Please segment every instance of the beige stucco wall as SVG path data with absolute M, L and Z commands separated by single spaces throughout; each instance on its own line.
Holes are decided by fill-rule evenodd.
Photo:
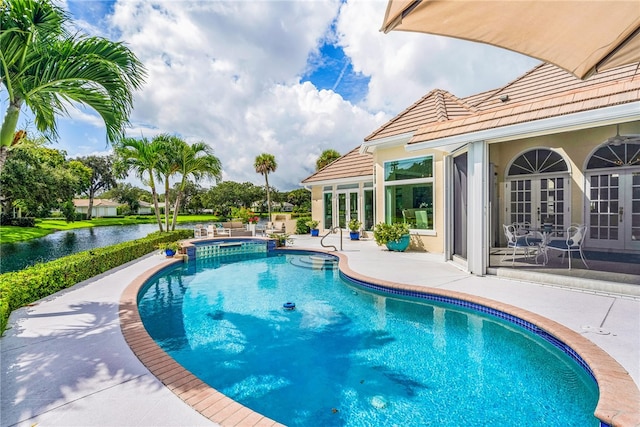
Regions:
M 444 227 L 443 223 L 444 195 L 444 191 L 443 156 L 441 151 L 433 150 L 423 150 L 412 152 L 407 152 L 403 146 L 389 148 L 378 149 L 374 155 L 374 159 L 376 174 L 375 182 L 377 183 L 376 200 L 376 222 L 384 222 L 384 162 L 394 160 L 419 157 L 432 155 L 434 160 L 434 184 L 433 189 L 434 205 L 433 209 L 434 219 L 434 231 L 429 234 L 418 234 L 414 231 L 412 231 L 410 250 L 419 250 L 440 253 L 444 252 Z
M 318 227 L 321 233 L 324 232 L 324 226 L 323 203 L 323 186 L 312 186 L 311 199 L 312 219 L 319 221 Z

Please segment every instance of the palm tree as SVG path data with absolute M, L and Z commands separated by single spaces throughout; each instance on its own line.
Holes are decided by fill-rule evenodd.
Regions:
M 154 137 L 154 141 L 160 146 L 160 158 L 156 168 L 157 176 L 164 181 L 165 199 L 165 226 L 167 231 L 169 231 L 170 201 L 169 202 L 170 182 L 172 176 L 179 172 L 180 166 L 178 159 L 181 148 L 186 143 L 178 137 L 168 134 L 161 134 Z
M 0 13 L 0 83 L 7 89 L 8 105 L 0 130 L 0 173 L 5 162 L 8 151 L 14 141 L 20 112 L 24 104 L 34 113 L 37 130 L 57 138 L 56 115 L 66 114 L 68 103 L 75 102 L 91 107 L 102 117 L 106 127 L 108 141 L 114 142 L 123 137 L 133 102 L 132 92 L 144 83 L 145 69 L 134 54 L 122 44 L 98 37 L 89 37 L 85 35 L 70 35 L 66 30 L 69 18 L 66 12 L 50 0 L 13 0 L 1 2 Z
M 328 149 L 323 151 L 319 157 L 316 162 L 316 171 L 320 170 L 337 159 L 341 157 L 340 153 L 333 149 Z
M 203 178 L 213 178 L 218 182 L 221 178 L 221 162 L 213 153 L 212 147 L 203 142 L 199 142 L 189 145 L 183 141 L 178 147 L 178 151 L 177 162 L 179 166 L 178 173 L 182 176 L 181 181 L 178 187 L 178 192 L 175 203 L 171 230 L 175 230 L 176 221 L 181 199 L 188 181 L 188 177 L 191 175 L 196 183 Z
M 126 171 L 133 170 L 143 183 L 150 186 L 152 194 L 156 218 L 159 227 L 159 231 L 162 232 L 163 228 L 159 211 L 158 196 L 154 178 L 157 174 L 157 169 L 160 159 L 162 148 L 159 142 L 155 140 L 150 141 L 145 138 L 138 139 L 130 138 L 125 138 L 117 143 L 115 147 L 115 153 L 117 157 L 117 164 Z
M 274 172 L 277 168 L 277 164 L 275 158 L 272 154 L 264 153 L 256 157 L 254 164 L 255 169 L 257 173 L 264 175 L 266 184 L 266 190 L 269 220 L 271 220 L 271 209 L 270 190 L 268 180 L 268 176 L 269 172 Z

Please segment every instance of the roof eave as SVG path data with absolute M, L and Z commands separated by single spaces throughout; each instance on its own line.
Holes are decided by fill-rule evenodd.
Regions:
M 333 185 L 346 184 L 358 182 L 373 182 L 373 165 L 371 174 L 340 178 L 328 179 L 309 182 L 304 182 L 300 184 L 306 187 L 315 186 Z
M 591 128 L 636 120 L 640 120 L 640 101 L 634 102 L 581 112 L 489 129 L 421 142 L 410 142 L 404 146 L 407 151 L 414 151 L 426 149 L 440 149 L 444 147 L 455 146 L 472 142 L 483 141 L 494 143 L 528 138 L 538 136 Z
M 400 146 L 408 143 L 413 136 L 415 131 L 412 131 L 401 134 L 395 135 L 375 140 L 365 141 L 361 144 L 359 151 L 360 154 L 369 154 L 373 153 L 376 149 L 380 148 L 384 148 L 394 146 Z

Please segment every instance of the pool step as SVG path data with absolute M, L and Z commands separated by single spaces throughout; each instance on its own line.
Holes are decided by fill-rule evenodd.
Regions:
M 306 255 L 291 259 L 291 264 L 295 266 L 309 269 L 320 270 L 333 270 L 338 268 L 338 264 L 336 258 L 328 255 Z

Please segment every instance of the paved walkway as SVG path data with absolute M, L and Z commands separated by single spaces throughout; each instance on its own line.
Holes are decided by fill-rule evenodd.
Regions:
M 119 327 L 118 308 L 122 292 L 134 279 L 145 271 L 166 262 L 165 257 L 154 254 L 47 298 L 32 306 L 16 310 L 11 316 L 8 329 L 0 341 L 0 382 L 1 386 L 0 426 L 209 426 L 213 424 L 191 408 L 161 384 L 139 361 L 126 344 Z M 615 358 L 631 375 L 638 386 L 640 379 L 640 299 L 612 294 L 580 291 L 498 278 L 470 276 L 450 264 L 443 263 L 440 255 L 412 252 L 399 253 L 387 252 L 370 241 L 344 241 L 343 250 L 353 271 L 380 279 L 473 294 L 516 306 L 552 319 L 585 336 Z M 319 238 L 296 236 L 292 247 L 319 248 Z M 331 236 L 335 244 L 339 247 L 338 237 Z

